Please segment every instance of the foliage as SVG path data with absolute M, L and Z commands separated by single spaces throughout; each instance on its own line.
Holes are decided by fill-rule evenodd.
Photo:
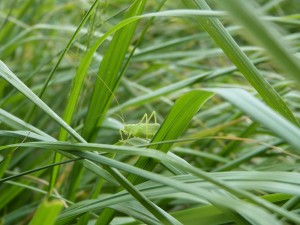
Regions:
M 0 180 L 0 224 L 93 224 L 97 225 L 112 224 L 271 224 L 300 224 L 300 177 L 299 80 L 300 7 L 297 1 L 266 0 L 248 1 L 206 1 L 202 0 L 180 1 L 153 0 L 117 1 L 57 1 L 53 0 L 37 1 L 30 0 L 18 1 L 1 0 L 0 5 Z M 139 133 L 121 140 L 120 129 L 127 132 L 124 127 Z M 142 115 L 156 113 L 157 124 Z

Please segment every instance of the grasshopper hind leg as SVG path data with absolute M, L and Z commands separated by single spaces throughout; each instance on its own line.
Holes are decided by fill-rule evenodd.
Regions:
M 155 124 L 156 123 L 157 123 L 156 113 L 154 110 L 150 115 L 147 121 L 150 122 L 151 118 L 153 118 Z

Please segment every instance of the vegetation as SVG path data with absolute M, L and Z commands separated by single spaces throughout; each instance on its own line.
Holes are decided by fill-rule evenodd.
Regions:
M 300 6 L 298 0 L 216 1 L 193 0 L 172 1 L 160 0 L 110 1 L 102 0 L 78 1 L 32 0 L 15 1 L 1 0 L 0 5 L 0 144 L 0 224 L 79 224 L 205 224 L 273 225 L 300 224 L 300 140 L 299 120 L 300 116 L 300 69 L 299 58 L 300 36 Z

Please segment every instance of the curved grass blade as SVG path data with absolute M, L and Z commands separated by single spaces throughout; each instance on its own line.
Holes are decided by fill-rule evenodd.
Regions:
M 30 124 L 29 124 L 15 116 L 4 110 L 0 108 L 0 121 L 2 122 L 13 129 L 18 130 L 28 130 L 40 135 L 44 137 L 53 140 L 57 140 L 46 133 L 35 127 Z
M 239 201 L 237 202 L 235 198 L 230 198 L 226 197 L 222 194 L 217 196 L 213 194 L 209 191 L 198 187 L 191 184 L 185 184 L 181 182 L 177 182 L 171 178 L 166 177 L 146 171 L 130 165 L 105 157 L 86 152 L 70 151 L 77 156 L 86 158 L 92 161 L 96 161 L 103 164 L 123 170 L 141 176 L 146 177 L 151 180 L 158 182 L 182 191 L 206 199 L 211 202 L 217 206 L 222 208 L 224 207 L 228 209 L 232 208 L 235 212 L 237 210 L 247 219 L 256 221 L 257 224 L 279 224 L 272 216 L 270 217 L 264 210 L 253 207 L 245 202 Z M 234 188 L 228 186 L 224 182 L 220 183 L 211 177 L 206 176 L 205 180 L 217 182 L 221 187 L 231 191 L 236 194 L 240 195 L 245 196 L 265 208 L 274 210 L 276 212 L 287 217 L 292 220 L 299 222 L 300 218 L 294 214 L 282 209 L 251 194 L 242 190 Z M 177 166 L 187 169 L 191 172 L 195 173 L 200 176 L 204 175 L 199 169 L 178 162 Z M 264 216 L 260 215 L 258 219 L 254 217 L 252 213 L 254 211 L 259 212 L 264 214 Z M 253 211 L 248 215 L 249 211 Z M 167 158 L 163 157 L 165 159 Z
M 182 224 L 166 212 L 160 208 L 143 195 L 142 193 L 137 190 L 135 186 L 130 183 L 118 170 L 108 167 L 105 168 L 115 177 L 115 178 L 131 195 L 147 209 L 163 224 Z M 112 174 L 111 170 L 115 170 Z
M 187 164 L 175 158 L 155 150 L 143 149 L 121 146 L 116 146 L 96 144 L 61 143 L 57 142 L 46 143 L 41 142 L 37 143 L 29 143 L 17 144 L 20 146 L 33 146 L 35 145 L 39 147 L 43 146 L 54 149 L 56 145 L 58 149 L 70 149 L 69 151 L 59 151 L 60 153 L 68 155 L 70 153 L 83 158 L 125 171 L 166 185 L 188 193 L 199 194 L 199 197 L 204 199 L 209 198 L 210 194 L 204 192 L 197 187 L 196 190 L 189 185 L 183 185 L 180 181 L 180 185 L 171 178 L 166 177 L 146 171 L 131 165 L 93 153 L 86 152 L 82 152 L 83 149 L 98 150 L 103 149 L 106 153 L 108 149 L 114 150 L 112 151 L 127 154 L 131 154 L 130 152 L 137 154 L 154 158 L 170 163 L 179 168 L 187 171 L 198 177 L 207 181 L 208 182 L 237 196 L 243 197 L 255 203 L 261 207 L 265 208 L 298 223 L 300 222 L 300 218 L 293 213 L 271 204 L 248 192 L 246 192 L 227 183 L 211 176 L 209 174 Z M 80 149 L 82 151 L 74 151 L 71 149 Z M 14 147 L 18 145 L 10 145 Z
M 264 190 L 274 192 L 284 192 L 291 189 L 290 193 L 299 193 L 299 174 L 295 173 L 291 174 L 286 172 L 275 174 L 272 172 L 254 172 L 237 171 L 239 172 L 214 173 L 210 175 L 221 178 L 225 181 L 231 183 L 240 188 L 250 190 Z M 86 212 L 89 210 L 93 211 L 108 205 L 122 204 L 124 202 L 129 202 L 133 200 L 129 193 L 123 191 L 116 194 L 101 199 L 84 201 L 79 203 L 76 203 L 63 213 L 62 217 L 73 214 L 78 214 Z M 163 199 L 168 193 L 171 196 L 175 196 L 179 199 L 184 198 L 188 198 L 188 195 L 183 195 L 183 193 L 177 190 L 172 187 L 168 187 L 162 184 L 150 181 L 137 186 L 138 190 L 144 193 L 149 199 L 160 199 L 161 195 Z M 186 183 L 193 184 L 197 183 L 199 188 L 204 188 L 207 190 L 213 188 L 213 185 L 198 179 L 190 175 L 183 175 L 185 176 L 172 177 L 174 180 Z M 280 202 L 289 199 L 291 195 L 285 194 L 264 195 L 263 198 L 271 202 Z M 212 219 L 216 218 L 210 214 L 201 213 L 201 206 L 194 209 L 196 210 L 190 209 L 186 211 L 190 211 L 200 210 L 193 216 L 197 218 L 208 217 Z M 288 189 L 283 186 L 291 184 L 291 180 L 294 187 Z M 201 201 L 200 199 L 196 199 L 193 194 L 190 198 L 195 201 Z M 214 208 L 213 206 L 207 205 L 207 208 Z M 216 212 L 224 216 L 220 210 Z M 86 207 L 78 207 L 84 204 Z M 178 211 L 171 214 L 176 215 Z M 190 220 L 187 217 L 184 221 Z M 191 224 L 186 222 L 183 224 Z M 267 188 L 271 186 L 271 189 Z
M 54 140 L 52 138 L 48 138 L 44 136 L 38 134 L 31 131 L 25 130 L 14 131 L 6 130 L 0 130 L 0 137 L 5 138 L 14 138 L 26 140 L 24 139 L 30 139 L 42 141 L 49 141 Z
M 9 83 L 17 89 L 31 101 L 34 103 L 50 117 L 55 121 L 62 127 L 72 136 L 78 141 L 82 142 L 86 141 L 72 128 L 62 119 L 47 105 L 26 86 L 14 73 L 10 71 L 8 67 L 0 60 L 0 76 L 2 77 Z

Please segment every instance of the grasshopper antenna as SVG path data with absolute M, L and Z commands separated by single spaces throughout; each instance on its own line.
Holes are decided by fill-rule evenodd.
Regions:
M 120 105 L 116 97 L 113 92 L 102 78 L 97 74 L 97 76 L 105 86 L 112 96 L 113 98 L 116 102 L 119 107 Z M 122 110 L 120 108 L 120 114 L 122 115 L 119 115 L 115 113 L 113 113 L 113 115 L 117 115 L 121 120 L 123 123 L 124 124 L 125 124 L 124 117 Z

